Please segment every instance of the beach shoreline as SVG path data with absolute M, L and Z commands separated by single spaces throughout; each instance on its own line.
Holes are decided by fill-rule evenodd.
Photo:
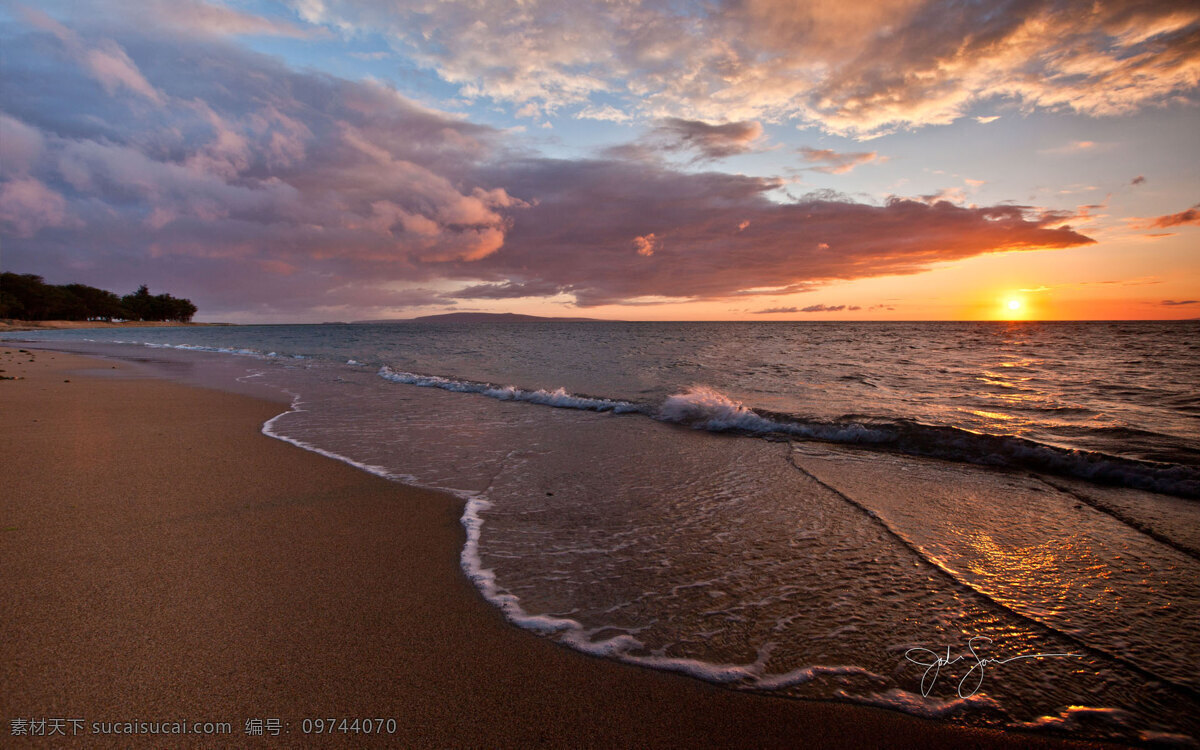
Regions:
M 130 364 L 36 349 L 24 354 L 12 347 L 0 348 L 1 382 L 0 401 L 8 424 L 0 448 L 7 461 L 3 513 L 4 600 L 13 604 L 7 616 L 0 701 L 8 740 L 13 719 L 84 719 L 87 733 L 94 722 L 169 721 L 228 722 L 232 732 L 222 743 L 247 744 L 247 721 L 279 720 L 281 739 L 378 746 L 871 747 L 885 740 L 892 747 L 1111 747 L 1098 742 L 1068 742 L 1044 735 L 966 728 L 857 705 L 785 699 L 724 689 L 692 678 L 585 656 L 515 627 L 481 597 L 460 568 L 463 501 L 450 495 L 398 484 L 265 436 L 261 425 L 282 411 L 278 403 L 146 377 Z M 368 738 L 361 733 L 305 734 L 305 719 L 394 719 L 396 731 Z M 78 742 L 129 745 L 133 736 L 85 734 Z M 139 735 L 136 743 L 157 744 L 162 736 Z M 213 737 L 191 737 L 196 745 L 212 744 Z M 47 738 L 25 738 L 32 747 Z
M 56 330 L 97 329 L 156 327 L 197 327 L 230 326 L 235 324 L 225 323 L 160 321 L 98 321 L 50 320 L 42 321 L 34 320 L 0 319 L 0 333 Z

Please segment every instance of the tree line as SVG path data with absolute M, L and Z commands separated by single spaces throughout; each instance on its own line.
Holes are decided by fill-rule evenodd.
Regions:
M 168 294 L 151 295 L 146 285 L 140 286 L 136 292 L 119 297 L 112 292 L 81 284 L 56 285 L 46 284 L 43 278 L 35 274 L 0 273 L 0 318 L 26 320 L 125 321 L 167 321 L 190 322 L 197 309 L 191 300 L 176 298 Z

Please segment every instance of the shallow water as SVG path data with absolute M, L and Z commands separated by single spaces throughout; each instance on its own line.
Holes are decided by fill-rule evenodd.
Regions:
M 517 623 L 586 651 L 688 673 L 739 688 L 868 703 L 952 721 L 1130 740 L 1198 737 L 1200 584 L 1200 451 L 1200 327 L 1195 324 L 548 324 L 299 326 L 53 332 L 35 334 L 57 346 L 153 360 L 177 377 L 287 394 L 294 409 L 269 422 L 268 433 L 353 462 L 376 473 L 454 492 L 468 500 L 464 570 Z M 927 673 L 931 652 L 958 661 Z M 108 337 L 136 343 L 87 342 Z

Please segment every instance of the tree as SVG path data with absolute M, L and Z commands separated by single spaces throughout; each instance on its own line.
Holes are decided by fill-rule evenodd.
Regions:
M 52 310 L 53 302 L 50 290 L 41 277 L 33 274 L 18 274 L 5 272 L 0 277 L 0 287 L 5 293 L 5 298 L 13 300 L 9 304 L 15 315 L 28 320 L 44 320 Z
M 71 284 L 64 287 L 69 291 L 82 303 L 82 316 L 67 319 L 98 320 L 110 321 L 116 318 L 122 318 L 124 311 L 116 294 L 108 291 L 80 284 Z
M 147 285 L 142 284 L 135 293 L 128 294 L 121 298 L 121 305 L 124 311 L 123 317 L 128 320 L 139 321 L 145 321 L 154 320 L 154 299 L 149 293 Z
M 35 274 L 0 273 L 0 317 L 27 320 L 107 320 L 120 319 L 142 321 L 170 321 L 189 322 L 198 310 L 191 300 L 176 298 L 168 294 L 151 295 L 147 286 L 143 285 L 134 293 L 119 298 L 112 292 L 81 284 L 72 284 L 61 286 L 46 284 L 43 278 Z
M 190 300 L 176 298 L 168 294 L 150 295 L 147 285 L 141 285 L 136 292 L 121 298 L 121 304 L 126 313 L 125 317 L 130 320 L 147 321 L 168 321 L 189 322 L 198 309 Z

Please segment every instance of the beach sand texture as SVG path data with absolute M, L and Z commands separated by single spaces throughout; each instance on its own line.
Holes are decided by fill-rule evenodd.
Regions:
M 130 365 L 38 350 L 23 354 L 13 347 L 0 350 L 0 388 L 2 478 L 0 502 L 0 596 L 4 636 L 0 641 L 0 745 L 11 746 L 297 746 L 321 743 L 362 747 L 1101 747 L 1100 743 L 1063 743 L 1043 736 L 965 729 L 860 706 L 779 699 L 722 689 L 693 679 L 584 656 L 512 626 L 483 600 L 459 568 L 462 502 L 448 495 L 402 486 L 264 436 L 260 425 L 285 408 L 278 404 L 149 378 Z M 92 721 L 231 721 L 233 734 L 226 737 L 11 738 L 11 719 L 56 717 Z M 301 721 L 321 717 L 395 718 L 395 735 L 305 735 Z M 286 737 L 251 738 L 243 734 L 245 721 L 280 718 Z

